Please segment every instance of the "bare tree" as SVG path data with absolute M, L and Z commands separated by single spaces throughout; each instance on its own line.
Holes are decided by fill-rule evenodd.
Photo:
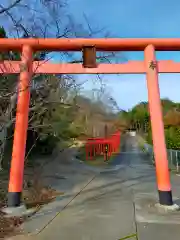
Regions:
M 11 10 L 13 8 L 17 6 L 22 0 L 16 0 L 14 1 L 9 5 L 6 7 L 2 5 L 0 5 L 0 14 L 2 14 L 6 12 Z
M 63 38 L 76 37 L 74 38 L 83 37 L 88 38 L 98 36 L 100 34 L 107 37 L 109 33 L 107 33 L 105 28 L 96 28 L 87 17 L 84 13 L 84 24 L 83 25 L 76 22 L 74 18 L 68 13 L 68 2 L 64 0 L 38 0 L 34 1 L 24 0 L 17 0 L 6 6 L 0 5 L 0 16 L 8 22 L 5 24 L 7 36 L 21 38 L 19 37 L 50 38 Z M 45 123 L 40 120 L 45 116 L 49 114 L 54 107 L 49 107 L 56 103 L 57 106 L 61 105 L 68 106 L 67 97 L 64 93 L 68 94 L 68 91 L 73 88 L 77 89 L 79 86 L 74 77 L 69 75 L 57 76 L 47 76 L 41 77 L 38 75 L 34 75 L 30 86 L 32 98 L 31 102 L 30 111 L 29 128 L 37 131 L 45 126 L 46 127 L 52 128 L 49 123 Z M 1 153 L 3 153 L 5 144 L 7 137 L 7 129 L 15 120 L 15 108 L 18 91 L 17 83 L 18 85 L 17 76 L 13 77 L 15 84 L 10 87 L 12 88 L 7 87 L 6 91 L 2 92 L 3 86 L 0 86 L 1 90 L 0 99 L 1 103 L 4 101 L 6 106 L 4 108 L 1 112 L 1 123 L 2 127 L 1 136 L 1 142 L 4 142 L 1 146 Z M 59 58 L 68 57 L 70 63 L 75 63 L 83 61 L 77 57 L 74 53 L 59 53 Z M 103 54 L 101 52 L 97 57 L 98 61 L 103 62 L 109 62 L 116 57 L 114 53 Z M 37 60 L 42 54 L 44 59 L 50 60 L 52 55 L 51 53 L 38 53 Z M 101 75 L 97 75 L 97 79 L 103 86 L 103 83 Z M 13 59 L 14 54 L 8 53 L 6 59 Z M 54 79 L 56 83 L 51 84 Z M 21 10 L 22 15 L 18 15 Z M 99 90 L 103 92 L 103 87 Z M 56 95 L 55 99 L 51 98 Z M 4 75 L 1 79 L 5 79 Z M 8 82 L 10 79 L 8 75 Z

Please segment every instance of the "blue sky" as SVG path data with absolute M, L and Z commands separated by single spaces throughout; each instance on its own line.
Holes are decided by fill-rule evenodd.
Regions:
M 89 20 L 90 24 L 93 28 L 105 28 L 111 35 L 111 37 L 128 38 L 167 38 L 180 38 L 180 16 L 179 12 L 180 8 L 180 0 L 149 0 L 151 1 L 143 0 L 66 0 L 70 3 L 67 10 L 62 16 L 62 22 L 64 19 L 64 14 L 69 14 L 73 16 L 76 22 L 83 24 L 85 23 L 83 16 L 84 13 Z M 107 90 L 116 100 L 120 108 L 128 109 L 139 102 L 147 100 L 146 80 L 144 75 L 103 75 L 103 81 L 106 85 Z M 180 74 L 161 74 L 159 78 L 161 97 L 165 97 L 180 102 L 180 96 L 179 92 L 180 86 Z M 88 80 L 84 87 L 86 92 L 100 87 L 99 83 L 95 75 L 78 75 L 77 78 L 81 81 Z M 157 52 L 157 59 L 171 59 L 175 61 L 180 61 L 180 52 Z M 126 52 L 122 54 L 129 60 L 143 60 L 143 52 Z M 5 15 L 0 19 L 5 28 L 8 26 L 7 16 Z M 2 4 L 7 5 L 12 0 L 1 0 Z M 28 20 L 28 15 L 23 9 L 23 14 Z M 37 7 L 34 0 L 31 1 L 32 6 Z M 60 60 L 54 54 L 54 61 Z M 15 8 L 17 16 L 19 14 L 19 10 Z M 97 37 L 104 37 L 100 33 Z M 27 0 L 23 0 L 25 3 Z
M 85 13 L 93 27 L 105 27 L 110 32 L 112 37 L 133 38 L 153 38 L 160 37 L 164 38 L 168 37 L 176 38 L 180 37 L 180 13 L 179 15 L 180 4 L 180 0 L 152 0 L 150 1 L 140 0 L 70 0 L 70 10 L 74 17 L 77 21 L 83 23 L 83 14 Z M 109 91 L 116 100 L 120 108 L 128 109 L 137 103 L 141 101 L 147 100 L 147 94 L 145 76 L 137 74 L 138 75 L 104 75 L 104 79 Z M 176 101 L 180 101 L 180 74 L 161 74 L 159 77 L 160 88 L 161 92 L 161 97 L 166 97 Z M 157 59 L 171 59 L 176 61 L 180 61 L 180 52 L 163 52 L 161 53 L 157 53 Z M 100 84 L 94 83 L 95 76 L 92 75 L 88 76 L 82 75 L 77 77 L 81 80 L 89 79 L 88 83 L 85 85 L 85 89 L 98 88 Z M 143 53 L 133 52 L 127 52 L 123 54 L 130 60 L 143 60 Z M 104 37 L 100 35 L 99 37 Z

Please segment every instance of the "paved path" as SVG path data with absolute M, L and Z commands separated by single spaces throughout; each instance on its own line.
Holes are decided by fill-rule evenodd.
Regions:
M 111 166 L 109 166 L 105 169 L 87 171 L 80 169 L 85 172 L 84 177 L 88 174 L 86 180 L 73 197 L 71 196 L 67 202 L 67 204 L 62 206 L 62 199 L 57 200 L 54 206 L 50 205 L 48 206 L 54 209 L 53 212 L 57 212 L 52 221 L 34 237 L 33 235 L 33 239 L 46 240 L 50 239 L 75 240 L 117 240 L 130 235 L 136 234 L 135 213 L 134 197 L 141 193 L 149 193 L 156 194 L 155 172 L 153 166 L 149 165 L 148 161 L 142 153 L 140 153 L 138 148 L 136 138 L 132 137 L 125 137 L 124 141 L 123 152 L 113 161 Z M 174 189 L 176 193 L 180 193 L 179 184 L 175 184 Z M 173 181 L 180 182 L 175 177 Z M 40 222 L 45 216 L 40 218 Z M 34 221 L 30 221 L 31 226 Z M 131 237 L 132 240 L 137 238 Z

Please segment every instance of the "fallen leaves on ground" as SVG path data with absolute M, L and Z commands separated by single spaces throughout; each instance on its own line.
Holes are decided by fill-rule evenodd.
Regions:
M 32 186 L 33 187 L 24 190 L 23 194 L 24 202 L 27 208 L 36 208 L 37 210 L 36 212 L 44 205 L 54 200 L 56 197 L 65 194 L 62 192 L 58 192 L 55 190 L 48 187 L 42 187 L 38 186 L 38 190 L 36 187 L 36 189 Z M 13 235 L 18 234 L 18 227 L 27 219 L 24 217 L 6 217 L 4 212 L 0 211 L 0 239 L 2 239 L 8 236 L 12 236 Z M 0 209 L 6 205 L 6 203 L 5 199 L 3 199 L 0 204 Z

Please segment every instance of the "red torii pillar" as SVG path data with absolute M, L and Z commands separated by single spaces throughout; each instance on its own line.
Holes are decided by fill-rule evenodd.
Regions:
M 21 70 L 19 79 L 18 94 L 18 98 L 16 115 L 16 119 L 14 135 L 14 139 L 11 164 L 10 173 L 9 187 L 8 194 L 8 207 L 14 207 L 19 206 L 21 202 L 21 196 L 23 185 L 24 163 L 26 144 L 28 121 L 29 106 L 30 98 L 30 86 L 32 71 L 32 50 L 30 46 L 24 45 L 22 48 L 21 66 Z
M 148 45 L 145 49 L 144 53 L 145 57 L 146 74 L 147 80 L 148 99 L 151 122 L 152 133 L 154 153 L 155 157 L 156 170 L 157 182 L 159 195 L 160 205 L 173 205 L 170 178 L 167 153 L 165 140 L 164 127 L 161 105 L 160 94 L 158 79 L 158 72 L 155 54 L 155 50 L 153 45 Z

